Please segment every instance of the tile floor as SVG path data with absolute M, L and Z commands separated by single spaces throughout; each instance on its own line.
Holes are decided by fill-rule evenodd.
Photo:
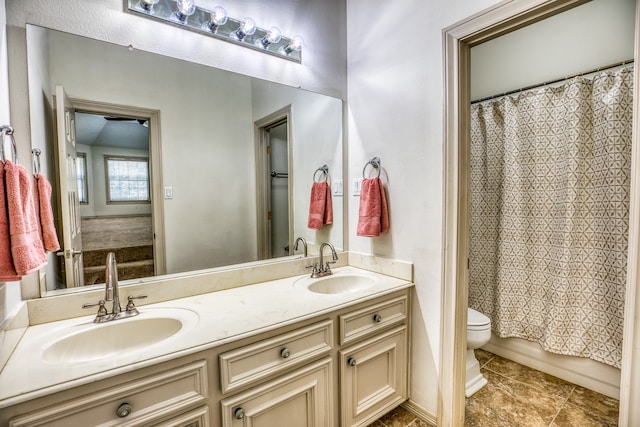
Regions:
M 524 366 L 482 350 L 476 350 L 476 356 L 481 365 L 481 369 L 489 383 L 466 401 L 465 427 L 598 427 L 617 426 L 618 412 L 618 401 L 544 373 Z M 423 427 L 430 426 L 405 409 L 400 407 L 392 411 L 373 423 L 370 427 Z

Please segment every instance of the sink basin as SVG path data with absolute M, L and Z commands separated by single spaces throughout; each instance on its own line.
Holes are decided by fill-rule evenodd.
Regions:
M 95 360 L 103 358 L 119 356 L 131 352 L 144 350 L 151 346 L 164 341 L 176 335 L 186 327 L 194 324 L 198 317 L 196 313 L 189 310 L 177 309 L 168 309 L 146 310 L 142 309 L 140 315 L 126 319 L 122 319 L 100 324 L 86 323 L 70 327 L 73 331 L 62 336 L 46 347 L 43 353 L 43 359 L 48 362 L 55 363 L 75 363 Z
M 305 277 L 297 280 L 294 284 L 294 286 L 306 287 L 311 292 L 322 294 L 342 294 L 356 292 L 372 287 L 379 283 L 379 279 L 375 276 L 353 272 L 339 272 L 332 275 L 319 278 L 315 278 Z

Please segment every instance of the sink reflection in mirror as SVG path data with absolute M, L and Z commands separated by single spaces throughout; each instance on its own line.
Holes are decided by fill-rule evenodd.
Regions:
M 140 351 L 149 352 L 149 347 L 161 343 L 165 343 L 169 339 L 179 338 L 181 333 L 188 331 L 197 324 L 199 318 L 198 314 L 188 309 L 175 308 L 141 309 L 139 316 L 106 323 L 96 324 L 88 320 L 58 330 L 51 342 L 45 344 L 42 356 L 44 361 L 57 364 L 69 364 L 92 361 L 110 357 L 114 358 Z
M 316 253 L 320 241 L 333 241 L 337 248 L 343 248 L 343 198 L 333 197 L 334 222 L 317 232 L 307 228 L 309 193 L 316 169 L 327 163 L 329 170 L 329 182 L 342 179 L 342 100 L 214 68 L 27 24 L 27 58 L 29 82 L 29 107 L 33 148 L 41 148 L 42 172 L 54 182 L 60 180 L 55 163 L 54 101 L 52 96 L 56 85 L 62 85 L 79 113 L 103 113 L 95 120 L 107 127 L 126 126 L 137 132 L 149 129 L 150 149 L 109 148 L 100 126 L 88 126 L 97 136 L 78 142 L 80 152 L 86 152 L 85 183 L 88 187 L 87 203 L 79 206 L 82 233 L 89 233 L 98 222 L 99 241 L 124 240 L 125 230 L 139 228 L 145 230 L 145 243 L 116 243 L 122 247 L 134 247 L 152 259 L 154 272 L 135 277 L 182 273 L 227 266 L 293 254 L 294 238 L 300 236 L 309 242 L 310 255 Z M 105 157 L 110 152 L 124 158 L 149 158 L 151 201 L 136 203 L 109 203 L 104 190 L 97 191 L 96 186 L 105 181 Z M 261 121 L 283 110 L 288 110 L 286 147 L 276 150 L 286 156 L 285 162 L 275 170 L 258 160 Z M 273 186 L 271 196 L 289 201 L 282 216 L 288 221 L 280 227 L 284 236 L 272 237 L 262 230 L 276 229 L 263 224 L 269 216 L 267 212 L 259 212 L 260 182 Z M 41 283 L 42 293 L 48 295 L 58 289 L 73 288 L 78 283 L 67 283 L 59 267 L 64 258 L 51 255 Z M 133 106 L 153 117 L 115 116 L 98 108 L 122 108 Z M 109 231 L 104 222 L 116 217 L 148 220 L 142 225 L 117 225 Z M 82 257 L 88 261 L 92 257 L 87 246 Z M 282 239 L 281 243 L 271 246 L 265 241 Z M 54 203 L 62 204 L 59 188 Z M 126 270 L 121 265 L 121 279 L 126 281 Z M 98 264 L 104 263 L 104 255 L 98 254 Z M 117 253 L 119 261 L 124 264 L 125 256 Z M 153 139 L 154 131 L 158 136 L 157 147 Z M 102 283 L 91 278 L 88 283 Z

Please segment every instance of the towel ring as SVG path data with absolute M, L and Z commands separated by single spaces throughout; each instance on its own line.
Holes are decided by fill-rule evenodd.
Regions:
M 324 165 L 315 170 L 314 174 L 313 175 L 313 181 L 316 182 L 316 176 L 318 172 L 322 172 L 324 174 L 325 180 L 326 182 L 327 178 L 328 172 L 328 167 L 325 163 Z
M 363 178 L 366 178 L 365 173 L 367 166 L 371 165 L 373 168 L 377 169 L 378 172 L 377 177 L 380 177 L 381 170 L 380 172 L 381 159 L 380 158 L 376 156 L 369 160 L 365 165 L 362 172 Z
M 14 129 L 9 125 L 2 125 L 0 128 L 1 140 L 2 146 L 0 151 L 1 153 L 2 161 L 5 161 L 6 159 L 4 151 L 5 146 L 4 143 L 4 137 L 8 135 L 11 139 L 12 157 L 12 161 L 17 164 L 17 149 L 15 139 L 13 135 Z

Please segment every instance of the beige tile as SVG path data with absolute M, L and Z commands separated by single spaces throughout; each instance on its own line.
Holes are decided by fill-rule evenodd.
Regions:
M 491 360 L 495 356 L 494 354 L 481 349 L 477 349 L 475 350 L 474 351 L 475 355 L 481 367 L 483 366 Z
M 386 427 L 406 427 L 418 418 L 415 415 L 405 409 L 401 407 L 396 408 L 379 419 Z
M 575 386 L 572 384 L 556 377 L 522 365 L 499 356 L 495 356 L 483 367 L 486 369 L 512 379 L 530 384 L 532 387 L 549 394 L 564 398 L 568 397 Z
M 422 420 L 418 418 L 412 422 L 412 423 L 407 426 L 410 427 L 433 427 L 433 425 Z
M 466 401 L 466 408 L 465 427 L 476 427 L 497 426 L 504 427 L 547 427 L 551 422 L 566 400 L 559 397 L 542 391 L 525 383 L 499 375 L 491 371 L 484 370 L 484 374 L 488 380 L 488 384 L 482 389 Z
M 561 410 L 554 420 L 550 427 L 573 427 L 577 426 L 584 427 L 614 427 L 618 425 L 617 418 L 608 417 L 604 417 L 596 411 L 594 411 L 568 403 L 561 409 Z
M 615 420 L 617 424 L 617 420 L 619 415 L 619 401 L 617 400 L 601 394 L 579 386 L 576 386 L 572 394 L 569 396 L 568 403 L 583 409 L 587 410 L 587 413 L 591 414 L 599 419 Z
M 370 427 L 386 427 L 380 420 L 376 420 L 374 423 L 369 426 Z

